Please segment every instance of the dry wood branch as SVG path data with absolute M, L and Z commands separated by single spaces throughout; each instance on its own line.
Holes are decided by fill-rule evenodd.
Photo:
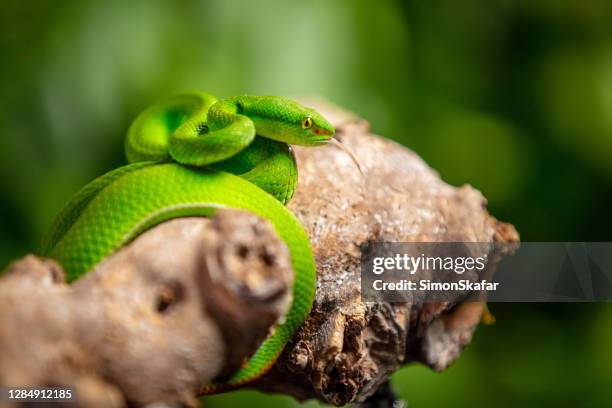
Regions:
M 0 297 L 4 306 L 0 309 L 0 384 L 7 386 L 22 386 L 64 384 L 75 388 L 81 406 L 122 407 L 126 402 L 141 406 L 154 403 L 179 401 L 188 406 L 197 406 L 196 392 L 201 385 L 235 369 L 266 335 L 269 327 L 287 311 L 292 275 L 287 248 L 279 240 L 268 222 L 247 213 L 227 210 L 212 219 L 188 218 L 167 222 L 149 231 L 73 285 L 66 286 L 61 268 L 53 262 L 29 256 L 10 267 L 0 284 Z
M 201 384 L 232 371 L 265 335 L 268 327 L 286 311 L 291 277 L 288 253 L 267 222 L 245 213 L 221 211 L 214 219 L 178 219 L 151 229 L 73 286 L 65 286 L 61 269 L 52 262 L 29 257 L 14 265 L 0 281 L 0 322 L 0 381 L 1 385 L 68 384 L 75 386 L 83 406 L 121 406 L 127 402 L 137 405 L 177 401 L 196 406 L 195 392 Z M 359 250 L 363 244 L 379 241 L 443 241 L 516 242 L 519 236 L 511 225 L 500 223 L 487 213 L 485 197 L 469 186 L 454 188 L 444 183 L 416 154 L 390 141 L 369 134 L 366 122 L 320 101 L 312 103 L 338 126 L 338 138 L 354 152 L 367 170 L 363 177 L 345 153 L 331 146 L 317 149 L 296 148 L 300 174 L 298 190 L 289 207 L 300 219 L 310 235 L 318 267 L 318 283 L 315 305 L 308 319 L 271 371 L 252 386 L 259 389 L 290 394 L 300 399 L 315 398 L 338 405 L 367 399 L 402 363 L 419 362 L 441 371 L 453 362 L 469 342 L 482 314 L 483 304 L 460 302 L 417 304 L 362 303 L 360 296 Z

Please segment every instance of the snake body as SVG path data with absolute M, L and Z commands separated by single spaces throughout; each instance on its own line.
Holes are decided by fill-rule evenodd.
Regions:
M 297 168 L 290 144 L 316 146 L 324 144 L 334 136 L 334 128 L 320 114 L 291 100 L 273 96 L 239 96 L 218 100 L 209 94 L 194 92 L 168 98 L 143 111 L 132 123 L 125 141 L 126 154 L 129 164 L 104 174 L 81 189 L 57 215 L 43 241 L 41 254 L 57 259 L 63 266 L 71 282 L 149 228 L 169 219 L 188 216 L 210 216 L 217 208 L 234 208 L 248 210 L 270 221 L 289 249 L 294 273 L 293 300 L 282 324 L 277 325 L 247 362 L 225 382 L 204 387 L 202 393 L 211 393 L 238 387 L 262 375 L 273 363 L 311 309 L 315 290 L 316 271 L 308 236 L 295 216 L 284 207 L 292 196 L 297 184 Z

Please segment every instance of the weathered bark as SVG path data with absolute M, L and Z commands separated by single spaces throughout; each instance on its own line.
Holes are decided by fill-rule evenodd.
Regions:
M 231 372 L 266 334 L 268 327 L 287 311 L 292 276 L 288 252 L 266 221 L 242 212 L 226 210 L 211 219 L 191 218 L 171 221 L 154 227 L 72 286 L 64 285 L 61 267 L 50 261 L 29 257 L 13 265 L 0 282 L 0 385 L 68 384 L 76 388 L 83 405 L 121 406 L 127 402 L 137 405 L 177 401 L 196 406 L 196 392 L 202 384 Z M 444 303 L 410 304 L 363 303 L 360 296 L 360 247 L 375 241 L 443 241 L 516 242 L 519 237 L 512 226 L 497 221 L 486 212 L 484 196 L 469 186 L 454 188 L 444 183 L 416 154 L 392 142 L 369 134 L 367 123 L 325 103 L 312 103 L 338 126 L 338 138 L 353 151 L 366 170 L 362 176 L 347 154 L 332 146 L 317 148 L 296 148 L 300 174 L 299 187 L 289 207 L 299 218 L 310 235 L 318 270 L 317 298 L 310 316 L 269 373 L 252 385 L 258 389 L 289 394 L 301 399 L 313 398 L 339 405 L 368 398 L 404 363 L 419 362 L 439 371 L 451 364 L 469 342 L 483 312 L 483 303 L 455 301 Z
M 286 247 L 279 240 L 268 222 L 244 212 L 226 210 L 212 219 L 188 218 L 167 222 L 149 231 L 73 285 L 65 285 L 62 269 L 54 262 L 29 256 L 11 266 L 0 282 L 0 296 L 3 306 L 0 310 L 0 382 L 3 386 L 27 386 L 51 384 L 64 384 L 74 387 L 82 406 L 123 406 L 126 401 L 139 406 L 151 403 L 179 401 L 189 406 L 197 406 L 196 393 L 200 386 L 227 372 L 232 372 L 266 335 L 269 327 L 287 310 L 293 276 Z

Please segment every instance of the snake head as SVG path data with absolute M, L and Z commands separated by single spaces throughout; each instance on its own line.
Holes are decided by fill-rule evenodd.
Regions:
M 301 120 L 300 125 L 303 131 L 303 136 L 304 141 L 303 145 L 310 146 L 316 146 L 325 144 L 335 135 L 335 129 L 323 116 L 314 110 L 310 110 Z
M 295 145 L 312 146 L 318 146 L 326 143 L 335 135 L 335 129 L 324 117 L 312 108 L 305 107 L 290 99 L 272 96 L 265 97 L 254 97 L 252 102 L 245 97 L 242 107 L 242 113 L 250 117 L 253 121 L 258 134 L 268 138 Z

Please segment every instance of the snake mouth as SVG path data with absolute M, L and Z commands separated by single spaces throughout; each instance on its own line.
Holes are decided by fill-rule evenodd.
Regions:
M 326 138 L 317 138 L 312 140 L 312 145 L 315 146 L 321 146 L 329 144 L 332 138 L 328 137 L 324 137 Z
M 314 145 L 318 146 L 328 144 L 333 137 L 334 136 L 334 132 L 322 128 L 318 128 L 314 130 L 313 131 L 314 135 L 312 139 L 311 139 Z
M 314 141 L 316 145 L 320 145 L 325 144 L 334 136 L 334 131 L 320 127 L 316 127 L 312 130 L 313 136 L 313 141 Z

